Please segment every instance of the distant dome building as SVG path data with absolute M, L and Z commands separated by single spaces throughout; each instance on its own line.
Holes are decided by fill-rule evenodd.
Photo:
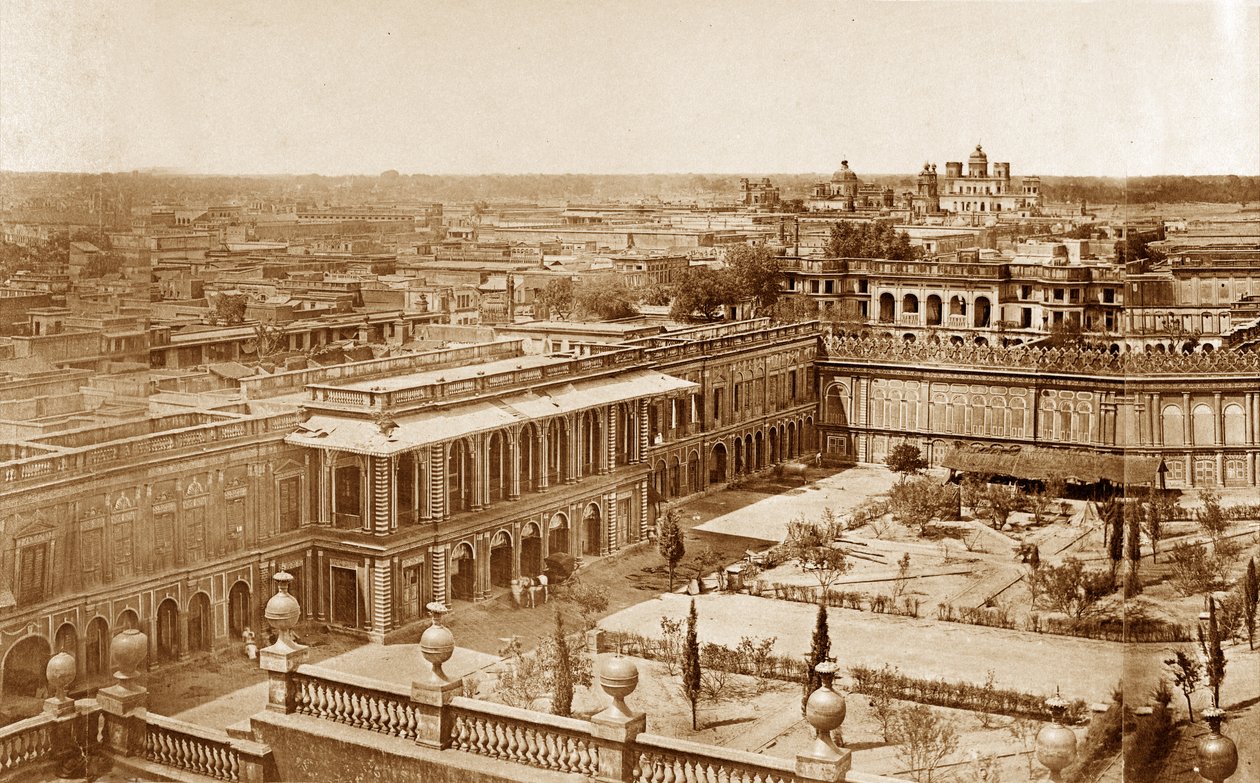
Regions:
M 1009 162 L 993 162 L 991 171 L 988 156 L 978 143 L 969 156 L 965 173 L 961 161 L 947 161 L 945 175 L 935 186 L 939 191 L 939 207 L 941 211 L 987 218 L 989 215 L 1007 213 L 1025 216 L 1038 214 L 1040 206 L 1040 181 L 1038 177 L 1025 177 L 1019 180 L 1012 180 Z M 925 188 L 925 174 L 935 180 L 935 166 L 929 168 L 925 163 L 925 169 L 919 176 L 919 189 L 916 195 L 916 213 L 919 209 L 919 200 L 923 201 L 925 212 L 929 198 Z
M 894 193 L 892 189 L 864 183 L 849 166 L 849 161 L 843 160 L 840 168 L 832 174 L 830 181 L 815 184 L 807 204 L 811 211 L 844 211 L 851 212 L 884 210 L 892 207 L 894 203 Z

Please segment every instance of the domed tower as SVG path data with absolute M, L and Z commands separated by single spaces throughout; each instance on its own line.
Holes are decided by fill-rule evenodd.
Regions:
M 935 213 L 940 211 L 939 188 L 935 164 L 926 163 L 917 178 L 917 198 L 923 205 L 923 210 L 928 213 Z
M 988 159 L 980 144 L 978 144 L 968 160 L 968 177 L 985 178 L 988 176 Z

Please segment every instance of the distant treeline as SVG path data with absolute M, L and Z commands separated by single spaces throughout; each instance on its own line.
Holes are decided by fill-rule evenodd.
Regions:
M 739 175 L 699 174 L 654 174 L 632 175 L 591 174 L 451 175 L 403 174 L 391 170 L 378 175 L 326 176 L 322 175 L 230 176 L 185 175 L 158 171 L 102 174 L 0 174 L 0 188 L 7 193 L 10 208 L 33 198 L 67 204 L 92 195 L 126 205 L 162 202 L 249 200 L 314 203 L 384 203 L 415 200 L 509 202 L 548 204 L 639 200 L 729 202 L 737 200 Z M 1123 179 L 1096 177 L 1041 177 L 1043 194 L 1049 202 L 1128 203 L 1177 202 L 1260 202 L 1260 176 L 1164 176 Z M 831 178 L 829 173 L 749 175 L 752 179 L 768 176 L 780 189 L 784 199 L 807 198 L 814 184 Z M 915 175 L 861 175 L 869 183 L 892 188 L 899 194 L 915 187 Z

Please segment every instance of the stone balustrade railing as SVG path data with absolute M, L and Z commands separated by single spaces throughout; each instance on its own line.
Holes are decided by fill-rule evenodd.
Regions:
M 410 699 L 411 693 L 409 688 L 309 665 L 302 665 L 292 674 L 295 688 L 293 709 L 296 713 L 406 739 L 417 740 L 421 719 L 420 709 Z
M 793 760 L 776 758 L 754 753 L 712 746 L 658 735 L 640 734 L 635 741 L 633 768 L 636 772 L 634 783 L 762 783 L 794 783 L 798 780 Z
M 142 753 L 143 758 L 154 763 L 218 780 L 233 781 L 249 780 L 255 776 L 242 774 L 242 768 L 251 763 L 261 769 L 261 759 L 270 751 L 258 743 L 233 738 L 224 732 L 206 728 L 198 725 L 146 712 L 143 718 L 145 725 Z
M 7 725 L 0 729 L 0 771 L 8 772 L 44 761 L 51 757 L 54 749 L 53 734 L 54 719 L 45 713 Z
M 559 772 L 594 776 L 599 768 L 599 749 L 591 734 L 591 724 L 586 721 L 556 716 L 457 696 L 450 702 L 453 715 L 451 746 L 458 750 Z
M 1225 349 L 1189 354 L 1150 352 L 1115 353 L 1100 351 L 1058 348 L 982 346 L 923 342 L 908 343 L 902 340 L 883 337 L 868 338 L 828 335 L 823 338 L 822 356 L 828 359 L 848 361 L 993 367 L 1038 372 L 1059 372 L 1071 374 L 1118 375 L 1137 375 L 1141 376 L 1221 374 L 1253 375 L 1260 372 L 1260 353 Z

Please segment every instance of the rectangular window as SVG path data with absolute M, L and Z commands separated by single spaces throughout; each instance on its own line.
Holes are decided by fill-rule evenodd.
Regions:
M 280 532 L 288 532 L 299 528 L 301 513 L 301 476 L 296 476 L 281 479 L 278 483 L 279 509 L 279 520 Z
M 794 401 L 797 399 L 798 391 L 798 374 L 799 370 L 794 369 L 789 373 L 790 383 L 790 400 Z
M 713 418 L 715 422 L 719 422 L 721 419 L 722 397 L 722 389 L 714 389 L 713 404 Z
M 44 597 L 46 578 L 48 544 L 42 543 L 34 545 L 29 545 L 22 548 L 19 560 L 18 599 L 19 604 L 27 604 L 37 602 Z

